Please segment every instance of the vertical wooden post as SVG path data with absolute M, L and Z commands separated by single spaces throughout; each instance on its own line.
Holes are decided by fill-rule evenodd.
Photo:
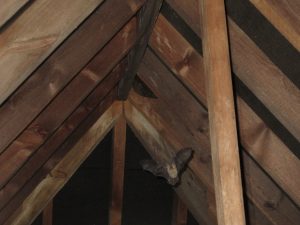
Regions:
M 53 223 L 53 198 L 48 204 L 43 211 L 42 216 L 42 224 L 45 225 L 52 225 Z
M 172 219 L 172 225 L 186 225 L 187 223 L 188 210 L 186 206 L 181 200 L 176 193 L 177 192 L 174 192 L 173 201 Z
M 122 217 L 123 192 L 124 175 L 125 161 L 125 156 L 126 134 L 126 119 L 122 115 L 115 125 L 113 132 L 113 152 L 112 156 L 113 160 L 112 167 L 112 193 L 109 212 L 109 225 L 121 225 Z
M 216 194 L 217 213 L 219 225 L 241 225 L 245 224 L 245 220 L 241 179 L 240 165 L 234 105 L 228 42 L 226 19 L 224 0 L 203 0 L 202 10 L 203 12 L 203 43 L 204 65 L 206 77 L 206 88 L 208 99 L 208 105 L 210 128 L 210 135 L 213 166 L 214 182 Z

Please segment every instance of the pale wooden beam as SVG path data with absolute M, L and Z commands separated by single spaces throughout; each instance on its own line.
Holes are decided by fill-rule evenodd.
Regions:
M 135 46 L 129 54 L 128 61 L 128 67 L 126 70 L 124 77 L 120 82 L 118 91 L 118 95 L 119 99 L 123 100 L 127 99 L 135 77 L 141 61 L 143 57 L 147 47 L 149 40 L 160 10 L 162 4 L 162 0 L 148 0 L 138 14 L 138 29 L 137 34 L 138 32 L 137 42 Z
M 184 203 L 179 197 L 176 193 L 175 191 L 173 197 L 172 221 L 172 225 L 186 225 L 187 223 L 188 210 L 186 205 Z
M 126 134 L 126 121 L 124 117 L 125 116 L 121 116 L 115 125 L 113 133 L 113 147 L 112 151 L 113 151 L 112 162 L 113 160 L 112 167 L 112 193 L 109 211 L 109 225 L 121 225 L 122 217 L 123 193 L 124 178 L 125 158 Z
M 230 64 L 227 30 L 224 0 L 203 0 L 202 6 L 203 18 L 203 41 L 204 67 L 206 78 L 206 89 L 209 115 L 211 147 L 217 210 L 218 224 L 223 225 L 241 225 L 245 224 L 245 219 L 240 167 L 239 152 L 237 139 L 236 120 L 235 116 Z
M 44 209 L 43 212 L 42 217 L 43 215 L 43 225 L 53 225 L 53 198 Z

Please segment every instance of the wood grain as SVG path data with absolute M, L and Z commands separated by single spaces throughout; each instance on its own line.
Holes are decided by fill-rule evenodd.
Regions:
M 173 200 L 172 217 L 172 225 L 186 225 L 187 223 L 188 210 L 186 206 L 182 201 L 177 194 L 174 193 L 173 196 Z
M 297 190 L 300 185 L 300 180 L 290 178 L 297 177 L 298 171 L 300 171 L 300 163 L 297 158 L 287 147 L 241 98 L 237 96 L 237 105 L 241 143 L 247 151 L 273 179 L 299 206 L 300 204 L 300 192 Z M 155 52 L 172 71 L 192 92 L 201 102 L 204 105 L 206 105 L 206 97 L 204 85 L 204 73 L 196 73 L 203 70 L 201 55 L 173 28 L 163 16 L 159 16 L 157 23 L 150 41 L 150 45 Z M 188 54 L 183 49 L 189 49 Z
M 293 0 L 287 0 L 283 1 L 279 0 L 250 0 L 251 3 L 271 22 L 286 38 L 299 52 L 300 50 L 300 2 Z
M 184 101 L 168 101 L 166 97 L 171 95 L 167 87 L 168 83 L 172 83 L 173 75 L 152 55 L 146 54 L 144 61 L 151 69 L 144 73 L 139 73 L 139 77 L 145 84 L 149 86 L 155 95 L 160 97 L 160 101 L 150 100 L 137 95 L 131 95 L 130 99 L 133 104 L 153 121 L 155 121 L 155 125 L 160 132 L 164 134 L 166 133 L 176 135 L 170 142 L 181 142 L 184 147 L 192 147 L 198 156 L 196 161 L 191 160 L 190 167 L 198 178 L 206 185 L 209 190 L 213 190 L 212 173 L 209 154 L 210 150 L 210 143 L 208 142 L 207 135 L 208 119 L 199 115 L 198 111 L 190 112 L 189 116 L 181 111 L 180 115 L 176 114 L 176 107 L 180 110 L 188 104 Z M 243 161 L 251 161 L 251 165 L 242 167 L 249 174 L 243 178 L 249 180 L 249 187 L 246 186 L 247 195 L 256 207 L 270 220 L 278 224 L 296 224 L 300 217 L 299 209 L 274 182 L 261 169 L 247 153 L 242 154 Z M 182 84 L 181 87 L 177 92 L 188 92 Z M 197 126 L 199 120 L 203 122 L 204 130 Z M 268 202 L 273 202 L 274 210 L 271 210 L 272 207 L 267 207 Z M 191 119 L 190 126 L 185 123 L 186 118 Z M 255 171 L 259 171 L 259 175 L 249 175 Z M 279 200 L 281 197 L 286 200 L 283 201 Z M 265 149 L 262 144 L 261 147 L 264 151 Z M 169 107 L 170 103 L 174 106 Z M 265 193 L 271 193 L 267 196 Z M 159 103 L 163 101 L 164 103 Z
M 79 74 L 47 107 L 30 125 L 0 156 L 0 187 L 2 187 L 21 167 L 32 154 L 57 130 L 60 125 L 76 108 L 104 78 L 125 55 L 134 43 L 135 39 L 135 18 L 130 23 L 121 30 L 118 34 L 87 66 Z M 109 85 L 102 90 L 109 90 L 113 87 L 114 83 L 108 83 Z M 117 48 L 114 46 L 120 46 Z
M 104 1 L 102 0 L 64 0 L 66 1 L 55 0 L 49 1 L 45 0 L 36 1 L 21 15 L 1 34 L 0 43 L 0 65 L 1 71 L 0 76 L 1 80 L 0 87 L 0 104 L 36 69 L 39 65 L 73 30 L 97 7 Z
M 17 12 L 25 5 L 31 0 L 3 0 L 1 1 L 0 14 L 0 28 Z
M 115 112 L 116 105 L 111 106 L 73 147 L 48 174 L 27 198 L 13 216 L 4 225 L 29 225 L 46 205 L 49 200 L 53 198 L 56 194 L 66 183 L 83 162 L 91 153 L 97 145 L 104 137 L 112 127 L 117 119 L 120 115 L 121 111 Z
M 125 75 L 121 81 L 119 87 L 118 95 L 121 100 L 125 100 L 128 98 L 129 92 L 132 87 L 132 85 L 141 61 L 146 50 L 149 40 L 160 10 L 162 4 L 162 0 L 148 0 L 140 11 L 137 16 L 138 24 L 137 33 L 137 40 L 136 44 L 129 54 L 129 60 L 128 67 L 126 70 Z
M 113 160 L 112 167 L 112 186 L 111 193 L 112 193 L 109 211 L 109 225 L 121 225 L 122 220 L 123 198 L 124 181 L 125 159 L 126 135 L 126 121 L 124 117 L 125 116 L 121 116 L 115 125 L 113 132 L 113 139 L 112 156 Z
M 53 225 L 53 200 L 54 199 L 50 200 L 46 207 L 44 209 L 42 215 L 42 221 L 43 225 Z
M 143 4 L 143 0 L 130 0 L 126 1 L 120 0 L 111 0 L 103 3 L 99 9 L 92 15 L 53 53 L 15 93 L 0 107 L 0 153 L 12 142 L 47 105 L 86 65 L 103 47 L 127 22 Z M 111 10 L 116 4 L 115 10 Z

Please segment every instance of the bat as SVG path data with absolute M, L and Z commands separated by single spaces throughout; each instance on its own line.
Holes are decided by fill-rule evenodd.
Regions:
M 184 148 L 179 151 L 171 160 L 172 161 L 163 165 L 157 163 L 153 160 L 144 160 L 140 162 L 141 165 L 144 170 L 150 172 L 154 175 L 156 176 L 165 178 L 170 185 L 174 186 L 178 184 L 180 180 L 180 177 L 182 173 L 185 169 L 193 154 L 193 150 L 190 148 Z

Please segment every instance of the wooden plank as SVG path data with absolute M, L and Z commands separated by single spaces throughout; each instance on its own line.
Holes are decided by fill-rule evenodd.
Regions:
M 43 225 L 53 225 L 53 198 L 44 209 L 43 212 L 42 217 L 43 215 L 42 223 L 43 221 Z
M 239 96 L 237 102 L 240 135 L 242 144 L 247 151 L 262 167 L 287 194 L 300 206 L 300 195 L 298 188 L 300 185 L 300 180 L 290 178 L 297 177 L 297 174 L 300 169 L 300 163 L 297 158 L 288 148 Z M 150 41 L 150 45 L 155 52 L 174 73 L 193 93 L 205 106 L 206 104 L 206 97 L 204 85 L 204 73 L 195 73 L 203 69 L 202 65 L 202 57 L 193 48 L 167 21 L 163 16 L 159 16 L 157 23 Z M 183 50 L 189 49 L 188 54 Z M 202 84 L 197 86 L 194 84 Z
M 46 163 L 49 158 L 57 149 L 74 131 L 80 127 L 82 122 L 89 118 L 94 112 L 96 107 L 103 107 L 111 101 L 114 101 L 114 96 L 111 92 L 111 88 L 119 82 L 124 66 L 119 66 L 100 84 L 96 88 L 80 105 L 60 126 L 49 138 L 43 145 L 42 147 L 33 152 L 31 156 L 27 161 L 15 162 L 21 169 L 10 177 L 9 181 L 0 191 L 0 209 L 2 209 L 13 197 L 17 192 L 21 190 L 26 183 L 34 174 L 37 171 Z M 21 168 L 21 164 L 23 164 Z
M 122 220 L 123 192 L 124 180 L 125 158 L 126 136 L 126 121 L 123 115 L 116 123 L 114 128 L 113 135 L 113 146 L 112 151 L 113 151 L 112 155 L 113 159 L 112 168 L 112 186 L 111 193 L 112 193 L 109 211 L 109 225 L 121 225 Z
M 147 73 L 139 71 L 139 77 L 145 84 L 149 86 L 156 96 L 159 96 L 160 101 L 154 99 L 150 100 L 136 95 L 131 95 L 130 99 L 132 103 L 142 111 L 151 121 L 155 121 L 156 126 L 163 134 L 176 135 L 169 141 L 173 143 L 180 141 L 184 147 L 192 147 L 198 155 L 197 161 L 191 161 L 190 166 L 197 177 L 211 190 L 213 190 L 213 185 L 211 167 L 209 154 L 210 150 L 210 145 L 208 141 L 205 127 L 208 126 L 208 118 L 201 118 L 197 110 L 191 118 L 182 112 L 180 116 L 176 114 L 176 106 L 179 110 L 187 105 L 185 101 L 168 101 L 168 96 L 172 96 L 168 88 L 168 84 L 174 82 L 171 80 L 176 80 L 170 72 L 154 57 L 148 58 L 146 53 L 144 61 L 147 60 L 148 68 L 150 68 Z M 244 179 L 249 180 L 247 190 L 247 196 L 264 215 L 276 224 L 296 224 L 300 217 L 299 209 L 274 182 L 261 169 L 248 154 L 242 153 L 243 161 L 251 161 L 251 163 L 245 164 L 243 168 L 247 173 Z M 190 118 L 194 125 L 187 125 L 183 118 Z M 276 210 L 272 210 L 268 206 L 268 202 L 273 202 Z M 184 92 L 187 92 L 182 84 L 181 89 L 176 91 L 183 93 L 180 95 L 185 95 Z M 204 129 L 198 126 L 199 119 L 204 125 Z M 260 171 L 258 176 L 258 172 L 253 175 L 254 171 Z M 259 147 L 265 151 L 262 145 Z M 286 200 L 283 201 L 279 200 L 282 198 Z M 169 107 L 170 103 L 174 106 Z M 264 194 L 269 192 L 269 195 Z M 159 103 L 162 101 L 166 103 Z
M 161 127 L 157 126 L 159 124 L 150 123 L 148 119 L 132 104 L 128 101 L 125 102 L 125 114 L 128 124 L 138 138 L 155 161 L 160 162 L 164 161 L 180 149 L 184 147 L 187 147 L 176 141 L 176 137 L 172 136 L 172 130 L 166 131 L 169 132 L 167 136 L 171 136 L 172 142 L 169 142 L 168 138 L 166 138 L 166 135 L 162 135 L 162 127 L 166 127 L 162 124 L 160 124 Z M 193 172 L 189 168 L 182 174 L 182 179 L 180 185 L 176 188 L 176 192 L 179 193 L 182 198 L 199 223 L 200 224 L 213 225 L 217 225 L 216 215 L 211 212 L 211 207 L 208 206 L 207 195 L 208 194 L 202 183 L 199 181 L 198 176 L 195 176 Z
M 276 0 L 250 0 L 251 3 L 254 4 L 257 9 L 279 30 L 298 51 L 300 51 L 300 18 L 299 20 L 300 5 L 299 1 L 289 0 L 284 1 Z
M 28 0 L 3 0 L 1 1 L 0 14 L 0 28 L 17 12 L 25 5 L 30 1 Z
M 118 105 L 113 105 L 108 109 L 88 131 L 63 158 L 48 174 L 39 184 L 34 190 L 26 199 L 16 212 L 12 215 L 5 225 L 29 225 L 40 212 L 42 208 L 46 206 L 47 202 L 55 196 L 58 192 L 67 182 L 78 168 L 91 153 L 103 138 L 113 126 L 115 122 L 121 114 L 121 110 L 116 110 L 117 106 L 120 109 Z
M 125 100 L 127 99 L 140 63 L 147 47 L 148 42 L 154 26 L 162 4 L 162 0 L 148 0 L 145 4 L 141 10 L 138 15 L 138 38 L 137 42 L 135 46 L 130 53 L 129 61 L 129 65 L 127 69 L 124 77 L 121 81 L 119 87 L 118 95 L 121 100 Z
M 143 5 L 143 0 L 130 0 L 126 1 L 120 0 L 111 0 L 103 3 L 99 9 L 91 16 L 52 54 L 42 66 L 37 69 L 34 73 L 0 108 L 0 135 L 1 139 L 0 146 L 0 152 L 12 142 L 47 105 L 77 74 L 89 61 L 122 27 L 136 12 Z M 114 26 L 110 25 L 114 20 Z M 118 5 L 118 7 L 113 6 Z M 111 10 L 113 8 L 116 10 Z
M 173 196 L 173 201 L 172 218 L 172 225 L 187 225 L 187 222 L 188 210 L 186 206 L 178 196 L 175 192 Z
M 202 43 L 203 47 L 204 65 L 204 69 L 206 81 L 206 88 L 209 117 L 210 137 L 213 169 L 216 199 L 218 224 L 227 225 L 239 225 L 246 224 L 245 218 L 243 196 L 243 191 L 241 178 L 240 165 L 239 148 L 237 138 L 237 133 L 234 101 L 229 52 L 226 17 L 225 10 L 225 5 L 223 0 L 203 0 L 202 4 L 203 12 L 203 39 Z
M 76 78 L 72 80 L 68 86 L 50 103 L 47 107 L 13 143 L 0 155 L 0 187 L 3 187 L 6 183 L 22 166 L 31 156 L 53 133 L 60 125 L 78 106 L 104 78 L 113 68 L 118 61 L 122 59 L 134 43 L 135 39 L 135 19 L 132 19 L 130 23 L 122 29 L 114 39 L 88 64 L 86 68 L 81 71 Z M 102 87 L 103 91 L 107 91 L 111 89 L 115 83 L 113 82 L 108 82 L 104 88 Z M 116 77 L 115 81 L 119 81 L 120 75 L 114 77 Z M 119 46 L 119 48 L 115 48 L 115 46 Z
M 300 112 L 300 91 L 283 73 L 279 68 L 275 65 L 270 60 L 240 28 L 229 18 L 228 21 L 230 44 L 231 42 L 230 48 L 232 60 L 232 68 L 234 72 L 260 100 L 289 131 L 300 143 L 300 118 L 297 112 Z M 181 13 L 182 10 L 177 12 L 182 16 L 187 18 L 192 21 L 199 21 L 199 17 L 195 15 L 194 11 L 199 9 L 195 8 L 189 8 L 185 2 L 182 2 L 181 7 L 192 11 L 190 14 Z M 196 29 L 193 31 L 197 32 Z M 198 32 L 199 36 L 201 33 Z
M 0 75 L 1 79 L 0 88 L 0 104 L 36 69 L 39 65 L 73 30 L 97 7 L 104 1 L 102 0 L 69 0 L 63 1 L 57 0 L 49 1 L 45 0 L 35 1 L 23 14 L 22 14 L 1 34 L 0 43 L 0 53 L 1 57 L 0 64 L 1 71 Z
M 137 96 L 132 92 L 129 99 L 130 102 L 126 102 L 125 112 L 128 123 L 134 132 L 154 159 L 159 161 L 167 155 L 172 154 L 168 151 L 173 151 L 175 152 L 184 147 L 194 145 L 190 143 L 198 141 L 193 141 L 194 137 L 184 129 L 184 126 L 178 117 L 173 116 L 172 111 L 169 111 L 162 107 L 161 100 L 153 100 L 139 96 Z M 195 150 L 196 154 L 190 163 L 188 168 L 183 174 L 181 184 L 176 190 L 191 212 L 197 220 L 199 224 L 217 224 L 215 198 L 211 171 L 207 173 L 205 168 L 209 167 L 209 160 L 203 157 L 203 155 L 199 152 L 199 148 L 203 148 L 203 146 L 198 146 L 198 148 L 192 148 Z M 272 224 L 260 211 L 257 207 L 253 206 L 251 202 L 247 202 L 248 214 L 253 222 L 249 224 L 262 225 L 268 225 Z M 204 176 L 208 177 L 211 183 L 207 184 L 202 182 Z M 172 120 L 177 126 L 174 125 L 170 126 L 171 122 Z M 162 112 L 166 112 L 162 119 Z

